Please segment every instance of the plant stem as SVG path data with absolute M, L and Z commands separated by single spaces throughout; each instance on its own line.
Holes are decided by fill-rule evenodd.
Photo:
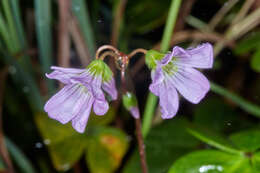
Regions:
M 166 52 L 169 48 L 170 44 L 170 40 L 172 36 L 174 27 L 176 22 L 176 20 L 180 5 L 182 0 L 172 0 L 168 17 L 166 22 L 166 26 L 165 26 L 163 35 L 162 40 L 160 51 L 162 52 Z
M 142 173 L 148 173 L 148 169 L 146 159 L 144 140 L 143 139 L 141 126 L 141 122 L 140 118 L 135 118 L 136 138 L 137 136 L 138 145 L 138 149 L 140 157 L 142 170 Z M 129 58 L 127 55 L 123 55 L 122 57 L 121 55 L 122 60 L 122 64 L 120 69 L 121 71 L 121 81 L 122 97 L 127 91 L 127 89 L 125 77 L 125 70 L 127 66 L 127 62 Z
M 69 67 L 70 48 L 70 41 L 69 30 L 68 26 L 70 17 L 70 0 L 65 0 L 67 1 L 61 0 L 58 1 L 59 7 L 59 30 L 58 41 L 59 39 L 58 46 L 58 65 L 64 67 Z
M 170 40 L 172 36 L 177 16 L 181 2 L 181 0 L 172 0 L 170 8 L 169 13 L 163 35 L 160 51 L 162 52 L 166 52 L 168 49 L 170 45 Z M 142 131 L 144 136 L 145 137 L 146 137 L 150 129 L 152 120 L 156 105 L 157 101 L 157 97 L 151 93 L 149 93 L 147 101 L 144 112 L 143 127 Z
M 137 138 L 138 142 L 139 155 L 140 155 L 141 162 L 142 172 L 144 173 L 148 173 L 148 169 L 146 161 L 145 147 L 142 134 L 141 129 L 141 120 L 139 119 L 135 119 L 136 133 Z

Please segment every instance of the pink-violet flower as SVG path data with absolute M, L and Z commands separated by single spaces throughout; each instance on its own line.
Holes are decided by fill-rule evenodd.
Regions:
M 162 54 L 158 52 L 151 50 L 147 52 L 146 59 L 146 63 L 152 70 L 152 82 L 149 87 L 150 91 L 154 94 L 159 97 L 159 102 L 161 109 L 162 114 L 162 118 L 167 119 L 171 118 L 176 115 L 179 105 L 179 97 L 177 91 L 186 99 L 192 103 L 196 104 L 200 102 L 202 98 L 204 98 L 206 94 L 210 88 L 210 84 L 206 77 L 202 73 L 194 68 L 199 68 L 203 69 L 212 68 L 213 62 L 213 49 L 210 43 L 206 43 L 194 48 L 190 48 L 186 50 L 182 48 L 177 46 L 173 48 L 172 52 L 166 54 Z
M 105 91 L 111 99 L 111 100 L 115 100 L 117 97 L 117 91 L 115 86 L 115 82 L 111 71 L 107 65 L 101 60 L 94 60 L 86 69 L 64 68 L 52 66 L 51 69 L 54 70 L 52 73 L 45 75 L 49 78 L 58 80 L 65 85 L 59 92 L 50 98 L 44 106 L 44 110 L 48 113 L 49 117 L 59 121 L 64 124 L 71 121 L 74 129 L 82 134 L 84 132 L 92 107 L 95 114 L 100 115 L 104 115 L 108 110 L 109 106 L 103 91 Z

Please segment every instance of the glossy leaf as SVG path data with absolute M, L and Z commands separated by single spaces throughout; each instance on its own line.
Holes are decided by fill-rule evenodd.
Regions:
M 195 137 L 211 146 L 215 147 L 219 149 L 227 152 L 241 155 L 242 153 L 242 151 L 240 151 L 233 146 L 225 137 L 220 134 L 214 132 L 209 130 L 210 129 L 205 129 L 197 127 L 193 127 L 187 129 L 189 133 Z
M 175 162 L 171 168 L 170 169 L 168 173 L 243 173 L 253 173 L 252 170 L 250 166 L 250 162 L 248 158 L 242 156 L 234 155 L 214 150 L 203 150 L 201 151 L 197 151 L 184 156 Z
M 258 49 L 253 55 L 250 62 L 251 68 L 257 72 L 260 72 L 260 49 Z M 260 48 L 260 44 L 259 42 L 259 46 Z
M 146 148 L 145 146 L 146 152 L 147 160 L 150 173 L 165 173 L 169 168 L 172 164 L 173 161 L 177 159 L 181 156 L 193 150 L 197 146 L 199 145 L 199 141 L 194 138 L 185 131 L 188 122 L 184 119 L 175 118 L 174 120 L 168 120 L 164 122 L 160 125 L 152 129 L 145 140 Z M 141 169 L 139 155 L 136 150 L 126 165 L 122 173 L 141 173 Z
M 51 119 L 45 114 L 42 113 L 35 116 L 35 119 L 40 132 L 43 138 L 43 141 L 48 147 L 51 158 L 55 168 L 58 170 L 64 171 L 69 169 L 81 156 L 84 152 L 84 149 L 86 145 L 86 141 L 87 139 L 85 135 L 83 134 L 78 133 L 72 128 L 70 123 L 69 123 L 65 125 L 62 124 L 57 121 Z
M 93 137 L 88 146 L 86 158 L 87 163 L 92 173 L 111 173 L 115 171 L 119 166 L 123 157 L 125 154 L 128 148 L 128 141 L 127 137 L 124 133 L 117 129 L 109 128 L 100 128 L 99 126 L 96 133 Z
M 240 132 L 233 134 L 232 134 L 230 138 L 234 145 L 235 145 L 242 150 L 248 152 L 253 152 L 259 149 L 260 147 L 260 130 L 256 129 L 257 130 L 249 130 Z

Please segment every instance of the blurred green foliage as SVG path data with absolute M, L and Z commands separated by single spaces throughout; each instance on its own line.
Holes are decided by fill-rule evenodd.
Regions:
M 42 112 L 44 103 L 58 88 L 54 81 L 47 79 L 43 74 L 50 71 L 50 66 L 57 63 L 58 31 L 57 25 L 59 21 L 58 14 L 59 7 L 56 0 L 2 0 L 0 4 L 0 73 L 6 69 L 8 71 L 6 80 L 0 81 L 0 85 L 5 85 L 4 98 L 0 98 L 3 102 L 3 125 L 6 145 L 17 172 L 27 173 L 42 172 L 69 172 L 79 166 L 82 172 L 105 173 L 122 172 L 126 173 L 141 172 L 140 162 L 133 130 L 133 122 L 120 106 L 111 104 L 110 109 L 105 116 L 97 116 L 91 113 L 85 134 L 78 134 L 69 124 L 63 125 L 52 119 Z M 220 84 L 212 83 L 212 92 L 199 105 L 193 106 L 185 103 L 180 105 L 180 113 L 173 119 L 162 122 L 158 114 L 154 120 L 156 125 L 152 127 L 145 139 L 147 160 L 150 173 L 199 173 L 203 172 L 214 173 L 220 172 L 229 173 L 255 173 L 260 172 L 260 131 L 259 127 L 260 105 L 260 89 L 259 85 L 260 59 L 260 35 L 259 28 L 255 27 L 242 34 L 233 36 L 234 38 L 217 57 L 218 67 L 211 71 L 207 72 L 207 76 L 213 81 Z M 121 0 L 111 1 L 97 0 L 93 1 L 79 0 L 71 0 L 71 15 L 75 17 L 80 35 L 90 55 L 89 59 L 93 59 L 97 46 L 111 43 L 111 35 L 117 15 L 117 10 L 122 10 L 122 14 L 118 34 L 118 48 L 126 53 L 135 48 L 141 47 L 148 49 L 152 47 L 161 40 L 171 1 L 167 0 L 128 0 L 124 10 L 120 5 Z M 226 1 L 222 0 L 207 1 L 203 0 L 196 0 L 188 15 L 182 19 L 185 24 L 182 29 L 190 33 L 201 32 L 212 37 L 202 39 L 193 37 L 177 41 L 182 36 L 179 31 L 173 34 L 175 41 L 183 46 L 194 45 L 200 42 L 219 42 L 225 35 L 233 20 L 243 6 L 244 1 L 239 1 L 224 17 L 213 31 L 204 30 L 209 23 L 209 19 L 221 8 L 225 6 Z M 142 68 L 134 78 L 138 102 L 141 106 L 141 112 L 146 99 L 150 77 L 146 68 Z M 70 61 L 71 66 L 80 66 L 78 54 L 75 48 L 77 43 L 72 41 L 70 49 L 71 54 Z M 0 172 L 7 169 L 7 165 L 0 156 Z M 245 17 L 258 7 L 254 4 Z M 128 66 L 132 68 L 139 59 L 134 59 L 133 63 Z M 186 11 L 181 7 L 179 11 L 182 15 Z M 182 5 L 191 1 L 183 0 Z

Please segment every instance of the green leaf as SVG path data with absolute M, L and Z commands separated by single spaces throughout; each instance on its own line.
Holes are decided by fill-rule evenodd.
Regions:
M 12 158 L 20 170 L 20 172 L 25 173 L 36 173 L 36 172 L 32 164 L 22 151 L 9 139 L 6 137 L 5 136 L 5 140 L 7 148 Z
M 193 150 L 199 145 L 199 141 L 187 133 L 185 129 L 188 123 L 187 120 L 183 119 L 176 118 L 173 120 L 169 120 L 164 122 L 160 125 L 152 129 L 145 140 L 145 145 L 147 160 L 150 173 L 165 173 L 169 168 L 172 164 L 173 161 L 177 159 L 181 156 Z M 139 155 L 137 151 L 131 156 L 124 169 L 122 173 L 141 173 L 141 169 Z
M 212 98 L 208 98 L 210 99 L 205 99 L 203 102 L 196 106 L 195 112 L 194 115 L 194 123 L 198 125 L 198 126 L 202 126 L 211 129 L 215 131 L 223 131 L 232 128 L 233 126 L 237 128 L 241 123 L 239 124 L 240 120 L 237 120 L 237 115 L 235 111 L 221 100 L 222 99 Z
M 98 127 L 100 128 L 95 129 L 96 131 L 94 136 L 90 142 L 88 146 L 88 148 L 86 158 L 87 164 L 88 164 L 91 171 L 91 172 L 96 173 L 111 173 L 115 171 L 119 166 L 123 157 L 127 151 L 128 147 L 128 140 L 126 135 L 118 129 L 110 128 Z
M 252 159 L 252 164 L 255 170 L 256 171 L 260 172 L 260 152 L 257 152 L 253 154 Z
M 260 49 L 258 49 L 253 55 L 250 62 L 251 68 L 257 72 L 260 72 Z M 260 48 L 260 43 L 259 46 Z
M 209 130 L 210 129 L 205 129 L 197 127 L 193 127 L 187 129 L 189 133 L 195 137 L 211 146 L 215 147 L 221 150 L 231 153 L 242 155 L 243 153 L 244 152 L 240 151 L 233 146 L 227 139 L 220 134 L 214 132 Z
M 116 115 L 115 109 L 112 107 L 110 107 L 108 111 L 105 115 L 101 116 L 97 116 L 97 115 L 93 113 L 95 112 L 91 112 L 88 122 L 88 126 L 97 125 L 106 125 L 112 122 L 114 119 Z
M 48 146 L 49 152 L 53 162 L 54 166 L 57 170 L 64 171 L 68 170 L 81 156 L 84 152 L 84 149 L 86 145 L 86 141 L 87 141 L 86 135 L 78 133 L 72 128 L 70 124 L 63 125 L 57 121 L 50 119 L 46 114 L 40 113 L 35 116 L 35 119 L 40 132 L 43 138 L 44 143 Z
M 170 169 L 168 173 L 243 173 L 253 173 L 252 170 L 250 166 L 250 162 L 248 158 L 242 156 L 234 155 L 214 150 L 203 150 L 201 151 L 197 151 L 184 156 L 175 162 Z
M 253 152 L 260 148 L 260 130 L 256 129 L 252 129 L 254 130 L 249 130 L 236 133 L 231 135 L 230 138 L 234 145 L 241 149 L 242 150 L 248 152 Z
M 253 32 L 251 33 L 242 40 L 239 42 L 234 50 L 235 53 L 239 55 L 242 54 L 248 53 L 248 52 L 253 50 L 259 47 L 260 43 L 260 32 Z

